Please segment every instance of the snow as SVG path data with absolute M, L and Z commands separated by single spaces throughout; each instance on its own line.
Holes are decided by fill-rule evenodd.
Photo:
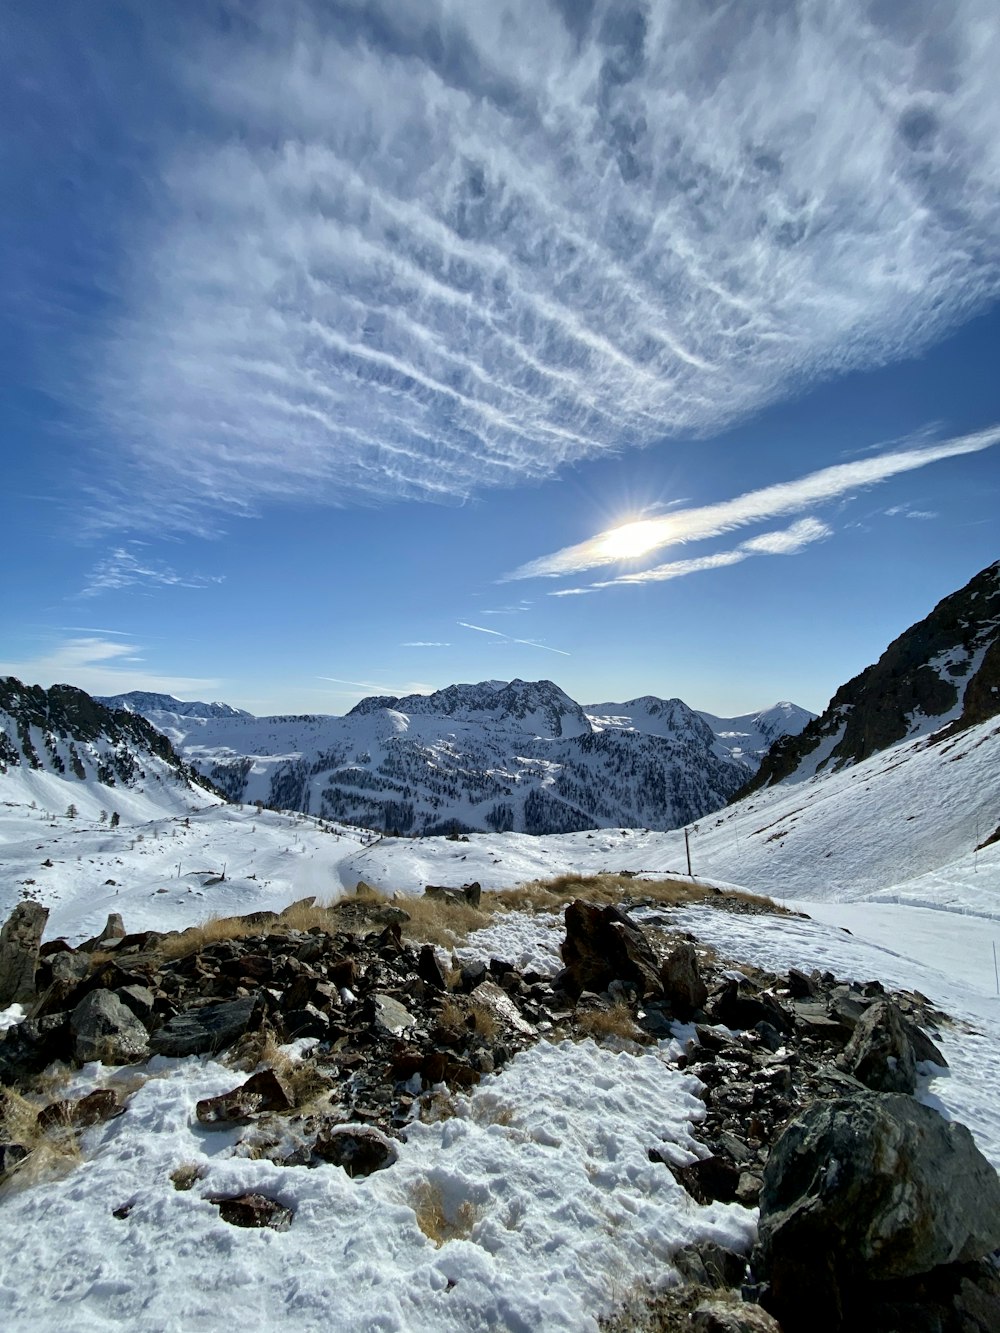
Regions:
M 234 1073 L 214 1060 L 152 1061 L 124 1116 L 85 1134 L 86 1161 L 68 1177 L 7 1192 L 0 1215 L 0 1250 L 6 1255 L 0 1297 L 9 1330 L 63 1330 L 71 1304 L 73 1327 L 181 1330 L 236 1325 L 243 1329 L 434 1330 L 597 1330 L 596 1314 L 611 1307 L 637 1274 L 664 1274 L 676 1249 L 701 1238 L 746 1251 L 754 1238 L 754 1215 L 735 1205 L 698 1206 L 649 1153 L 666 1143 L 674 1161 L 692 1161 L 706 1152 L 692 1137 L 692 1126 L 704 1112 L 692 1079 L 668 1067 L 663 1049 L 617 1054 L 587 1042 L 536 1045 L 459 1101 L 456 1115 L 438 1123 L 413 1125 L 395 1166 L 366 1179 L 350 1180 L 339 1167 L 287 1168 L 234 1154 L 236 1131 L 206 1131 L 193 1120 L 196 1101 L 234 1086 Z M 224 1223 L 205 1195 L 266 1192 L 296 1211 L 292 1228 L 286 1233 L 241 1230 Z M 413 1206 L 427 1188 L 438 1194 L 446 1217 L 464 1234 L 438 1248 L 420 1231 Z M 192 1163 L 206 1172 L 189 1192 L 174 1190 L 170 1172 Z M 137 1076 L 88 1066 L 77 1079 L 80 1087 Z M 132 1205 L 127 1219 L 112 1216 L 125 1203 Z

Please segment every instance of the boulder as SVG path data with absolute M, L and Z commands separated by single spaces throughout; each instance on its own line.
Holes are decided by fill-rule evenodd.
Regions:
M 120 1114 L 123 1109 L 117 1093 L 111 1088 L 95 1090 L 78 1099 L 62 1100 L 50 1103 L 38 1113 L 37 1122 L 39 1129 L 44 1130 L 54 1126 L 85 1128 L 104 1122 Z
M 398 1159 L 398 1149 L 393 1140 L 376 1128 L 354 1124 L 332 1125 L 321 1132 L 313 1146 L 313 1154 L 322 1161 L 343 1167 L 349 1177 L 366 1176 L 390 1166 Z
M 76 1007 L 70 1017 L 70 1029 L 73 1039 L 73 1054 L 82 1063 L 96 1060 L 108 1065 L 124 1065 L 144 1060 L 149 1054 L 148 1035 L 144 1026 L 121 1000 L 109 990 L 99 989 L 90 992 Z
M 1000 1181 L 995 1170 L 977 1149 L 969 1131 L 903 1094 L 868 1094 L 813 1103 L 791 1120 L 768 1156 L 760 1202 L 758 1269 L 771 1279 L 768 1304 L 787 1330 L 840 1330 L 860 1283 L 912 1277 L 942 1265 L 979 1259 L 1000 1245 Z
M 207 1128 L 228 1128 L 235 1125 L 248 1123 L 261 1113 L 289 1111 L 294 1105 L 294 1097 L 287 1085 L 273 1069 L 267 1069 L 254 1074 L 239 1087 L 219 1096 L 199 1100 L 195 1109 L 198 1121 Z
M 151 1037 L 150 1047 L 154 1054 L 176 1057 L 223 1050 L 250 1029 L 259 1026 L 263 1016 L 263 1006 L 259 993 L 229 1001 L 189 1008 L 175 1015 Z
M 70 1054 L 69 1017 L 66 1012 L 37 1018 L 29 1018 L 9 1029 L 0 1040 L 0 1084 L 15 1086 L 23 1080 L 41 1072 L 54 1060 L 68 1059 Z
M 222 1220 L 232 1225 L 247 1228 L 267 1228 L 279 1231 L 287 1231 L 291 1226 L 294 1214 L 292 1209 L 269 1197 L 258 1193 L 247 1193 L 236 1197 L 210 1196 L 209 1201 L 218 1207 Z
M 889 1093 L 913 1093 L 916 1086 L 916 1059 L 905 1021 L 896 1006 L 890 1000 L 880 1000 L 871 1005 L 858 1020 L 851 1037 L 837 1065 L 874 1090 Z
M 459 887 L 425 885 L 424 897 L 446 901 L 448 900 L 475 908 L 479 908 L 482 894 L 481 885 L 477 882 L 472 882 Z
M 703 1008 L 708 998 L 708 989 L 701 975 L 695 949 L 691 942 L 681 942 L 668 956 L 661 967 L 660 978 L 664 993 L 675 1015 L 682 1020 L 688 1020 L 694 1012 Z
M 642 930 L 614 905 L 600 906 L 577 900 L 565 907 L 566 938 L 560 946 L 565 969 L 561 979 L 565 990 L 576 999 L 584 989 L 600 993 L 615 979 L 632 982 L 641 996 L 662 994 L 658 962 Z
M 792 1022 L 788 1013 L 778 1001 L 766 991 L 754 992 L 747 983 L 730 978 L 714 998 L 710 1010 L 710 1018 L 732 1029 L 752 1028 L 763 1021 L 782 1033 L 792 1032 Z
M 691 1314 L 689 1326 L 693 1333 L 782 1333 L 781 1326 L 768 1312 L 759 1306 L 741 1302 L 716 1300 L 702 1301 Z
M 5 1008 L 14 1003 L 27 1003 L 35 996 L 35 977 L 42 934 L 48 917 L 48 909 L 32 899 L 17 904 L 0 933 L 0 1008 Z

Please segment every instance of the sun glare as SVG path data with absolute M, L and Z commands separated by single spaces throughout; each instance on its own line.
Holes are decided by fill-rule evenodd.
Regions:
M 639 520 L 623 524 L 604 533 L 597 539 L 596 548 L 602 555 L 618 559 L 631 559 L 640 557 L 663 543 L 663 527 L 662 520 Z

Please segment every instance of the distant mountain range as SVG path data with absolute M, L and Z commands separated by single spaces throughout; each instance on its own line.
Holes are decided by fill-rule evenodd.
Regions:
M 712 720 L 716 730 L 680 700 L 643 699 L 584 708 L 551 681 L 493 681 L 453 685 L 429 695 L 374 696 L 363 699 L 344 717 L 306 715 L 255 718 L 234 710 L 209 714 L 203 711 L 149 708 L 145 715 L 170 738 L 185 758 L 235 801 L 254 801 L 392 832 L 422 834 L 477 831 L 549 833 L 628 825 L 660 829 L 675 828 L 725 804 L 755 769 L 769 733 L 804 724 L 813 715 L 787 704 L 745 718 Z
M 97 702 L 110 709 L 120 709 L 145 716 L 152 712 L 165 712 L 187 717 L 250 717 L 249 713 L 221 702 L 184 702 L 171 695 L 144 691 L 133 691 L 112 696 L 95 696 Z

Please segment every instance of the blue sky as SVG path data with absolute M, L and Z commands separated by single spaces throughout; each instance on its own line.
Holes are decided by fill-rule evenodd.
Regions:
M 941 597 L 996 557 L 1000 487 L 1000 23 L 993 2 L 683 3 L 497 2 L 73 4 L 8 3 L 0 19 L 5 197 L 0 210 L 0 366 L 6 511 L 0 543 L 0 669 L 46 684 L 62 679 L 99 693 L 146 687 L 268 711 L 346 711 L 362 694 L 436 688 L 456 680 L 549 676 L 585 703 L 659 693 L 726 715 L 788 698 L 815 709 Z

